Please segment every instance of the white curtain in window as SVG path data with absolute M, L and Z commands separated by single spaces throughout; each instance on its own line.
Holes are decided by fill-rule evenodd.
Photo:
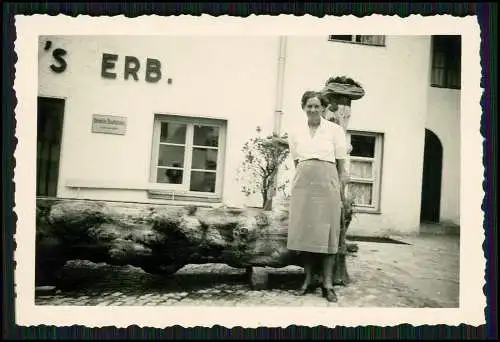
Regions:
M 364 205 L 368 206 L 372 205 L 372 192 L 373 184 L 367 183 L 355 183 L 353 182 L 348 185 L 349 194 L 354 198 L 355 205 Z
M 350 159 L 350 176 L 354 178 L 363 179 L 369 181 L 366 183 L 358 183 L 354 182 L 348 185 L 348 190 L 350 195 L 354 198 L 355 204 L 360 205 L 372 205 L 372 193 L 373 183 L 368 183 L 373 177 L 373 161 L 367 161 L 355 160 Z
M 350 173 L 351 177 L 352 177 L 371 180 L 373 176 L 373 162 L 371 161 L 364 161 L 350 159 Z
M 448 77 L 447 82 L 446 84 L 451 87 L 455 87 L 459 88 L 461 86 L 460 81 L 461 77 L 460 72 L 460 70 L 450 68 L 447 75 Z M 443 82 L 444 80 L 444 74 L 443 76 Z
M 432 76 L 432 84 L 436 85 L 443 86 L 446 84 L 445 75 L 446 77 L 445 70 L 446 66 L 445 59 L 446 55 L 442 52 L 436 51 L 434 55 L 433 61 Z

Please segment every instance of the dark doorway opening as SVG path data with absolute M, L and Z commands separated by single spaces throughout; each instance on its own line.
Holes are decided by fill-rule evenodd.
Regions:
M 36 189 L 36 196 L 57 197 L 57 192 L 60 157 L 62 131 L 65 103 L 65 99 L 38 97 L 37 105 L 37 118 L 38 122 L 37 127 L 37 161 L 36 178 L 37 182 Z
M 442 180 L 442 166 L 443 150 L 442 145 L 438 137 L 431 130 L 425 129 L 425 136 L 424 158 L 423 167 L 422 191 L 421 204 L 421 222 L 429 222 L 438 223 L 440 219 L 441 184 Z

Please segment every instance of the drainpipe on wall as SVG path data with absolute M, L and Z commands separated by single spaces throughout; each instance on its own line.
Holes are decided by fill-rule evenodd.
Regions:
M 278 68 L 276 91 L 276 98 L 274 114 L 274 118 L 273 133 L 277 134 L 281 134 L 281 124 L 283 112 L 283 103 L 284 81 L 285 67 L 286 63 L 286 59 L 287 37 L 280 37 L 279 40 Z M 273 177 L 274 179 L 273 181 L 274 185 L 272 188 L 268 197 L 268 203 L 265 204 L 265 210 L 272 210 L 272 200 L 276 195 L 276 189 L 278 178 L 278 173 L 277 171 Z
M 283 103 L 284 81 L 285 67 L 286 63 L 286 59 L 287 37 L 280 37 L 279 40 L 278 73 L 277 78 L 276 99 L 274 115 L 274 132 L 279 134 L 281 131 L 281 120 L 283 113 Z

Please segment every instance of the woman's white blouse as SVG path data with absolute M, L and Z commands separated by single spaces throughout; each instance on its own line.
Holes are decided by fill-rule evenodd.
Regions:
M 296 126 L 289 132 L 289 142 L 290 152 L 292 159 L 301 161 L 309 159 L 316 159 L 323 160 L 335 163 L 335 159 L 345 159 L 347 156 L 347 141 L 346 136 L 341 126 L 325 119 L 321 117 L 320 124 L 312 138 L 310 135 L 306 117 L 303 123 Z

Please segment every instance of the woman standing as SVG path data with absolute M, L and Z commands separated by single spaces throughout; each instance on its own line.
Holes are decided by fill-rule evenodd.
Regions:
M 292 183 L 291 194 L 289 226 L 287 248 L 291 250 L 302 252 L 305 277 L 304 282 L 299 291 L 300 296 L 312 291 L 312 272 L 313 266 L 318 258 L 322 260 L 323 277 L 322 292 L 328 301 L 335 302 L 337 298 L 333 286 L 333 269 L 339 241 L 341 218 L 341 210 L 344 196 L 343 191 L 347 175 L 345 171 L 345 159 L 347 155 L 347 144 L 344 132 L 340 126 L 323 118 L 328 103 L 321 93 L 307 90 L 302 96 L 301 105 L 305 114 L 305 120 L 289 133 L 290 153 L 294 161 L 296 172 Z

